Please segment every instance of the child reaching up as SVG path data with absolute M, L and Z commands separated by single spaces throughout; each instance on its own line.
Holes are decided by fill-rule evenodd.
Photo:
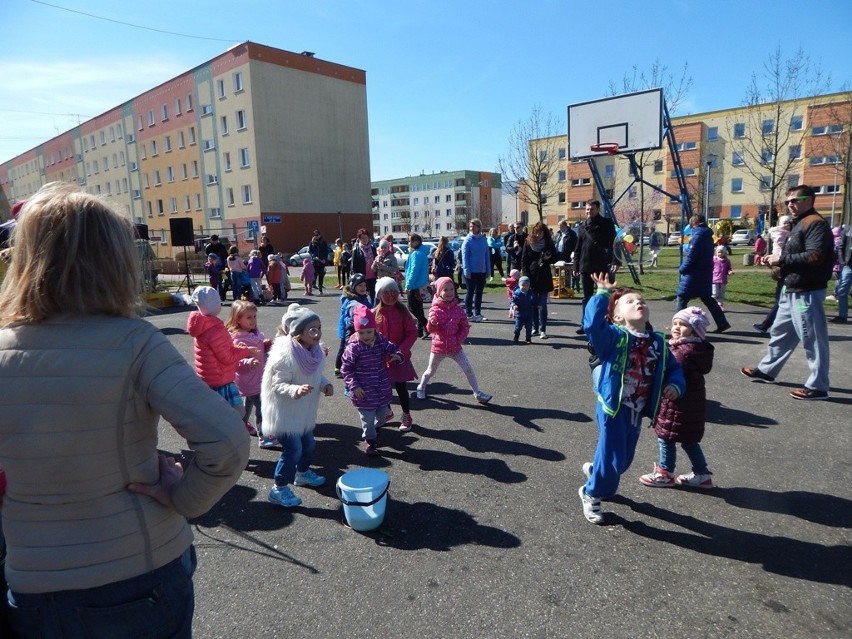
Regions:
M 465 374 L 473 392 L 474 398 L 484 405 L 492 399 L 492 395 L 479 389 L 475 373 L 463 350 L 463 343 L 469 333 L 470 325 L 464 309 L 460 306 L 453 281 L 448 277 L 442 277 L 435 281 L 436 294 L 432 302 L 427 327 L 432 337 L 428 367 L 422 376 L 417 389 L 417 399 L 426 399 L 426 387 L 430 379 L 436 372 L 442 360 L 449 357 L 456 362 Z
M 321 345 L 322 329 L 319 316 L 306 308 L 291 304 L 284 316 L 262 377 L 261 391 L 264 431 L 265 435 L 277 438 L 283 448 L 274 472 L 274 484 L 268 495 L 269 502 L 285 507 L 295 507 L 303 502 L 288 485 L 316 487 L 325 484 L 325 479 L 310 469 L 315 447 L 314 433 L 320 393 L 328 397 L 333 395 L 333 386 L 322 374 L 325 355 Z
M 392 364 L 402 362 L 403 356 L 397 347 L 376 330 L 376 321 L 372 310 L 365 305 L 358 305 L 354 311 L 354 327 L 357 332 L 348 343 L 343 354 L 341 371 L 350 399 L 360 414 L 364 452 L 369 456 L 378 455 L 378 443 L 377 438 L 378 428 L 384 424 L 389 410 L 388 406 L 392 398 L 390 377 L 385 362 Z
M 709 322 L 703 310 L 694 306 L 677 312 L 672 321 L 670 347 L 673 354 L 681 366 L 686 382 L 686 393 L 675 400 L 663 399 L 654 424 L 659 446 L 659 460 L 655 467 L 654 472 L 640 477 L 641 484 L 653 487 L 671 487 L 675 484 L 706 489 L 713 488 L 712 474 L 709 470 L 700 444 L 705 430 L 706 397 L 705 376 L 711 371 L 714 357 L 714 346 L 704 339 Z M 677 450 L 676 443 L 680 443 L 692 464 L 692 472 L 674 477 Z
M 522 276 L 519 281 L 519 285 L 513 292 L 511 304 L 511 308 L 514 319 L 514 332 L 513 343 L 519 343 L 520 332 L 522 328 L 525 330 L 525 343 L 531 343 L 532 328 L 535 294 L 531 289 L 530 282 L 530 278 L 526 276 Z
M 231 312 L 225 327 L 229 330 L 235 345 L 241 343 L 258 350 L 257 356 L 241 359 L 237 365 L 235 383 L 245 403 L 245 409 L 243 420 L 250 435 L 258 435 L 259 448 L 271 448 L 277 445 L 276 439 L 262 435 L 262 416 L 260 392 L 261 382 L 266 360 L 266 355 L 272 344 L 257 327 L 257 306 L 249 301 L 237 300 L 231 305 Z M 252 408 L 254 408 L 256 428 L 251 425 L 250 419 Z
M 199 309 L 190 313 L 187 322 L 187 332 L 193 337 L 195 370 L 198 376 L 229 403 L 242 417 L 243 411 L 243 403 L 235 383 L 237 365 L 242 359 L 256 358 L 262 353 L 262 349 L 247 346 L 241 341 L 233 341 L 224 323 L 218 316 L 221 310 L 221 302 L 218 292 L 211 287 L 201 286 L 193 290 L 192 299 Z
M 600 370 L 594 377 L 597 399 L 596 416 L 600 433 L 593 462 L 582 464 L 587 481 L 579 490 L 584 515 L 590 523 L 602 524 L 604 520 L 600 500 L 616 494 L 621 476 L 632 463 L 643 417 L 656 418 L 662 397 L 673 401 L 684 394 L 685 382 L 680 365 L 668 349 L 664 334 L 648 332 L 649 308 L 640 294 L 630 289 L 616 289 L 616 283 L 610 283 L 606 272 L 591 275 L 598 292 L 588 301 L 583 320 L 583 328 L 600 361 Z

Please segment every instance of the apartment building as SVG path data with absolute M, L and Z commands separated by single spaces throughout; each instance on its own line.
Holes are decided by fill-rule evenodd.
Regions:
M 499 225 L 502 221 L 503 200 L 501 175 L 497 173 L 467 170 L 441 172 L 381 181 L 372 182 L 371 186 L 373 218 L 372 227 L 375 234 L 381 236 L 391 233 L 396 237 L 402 238 L 413 232 L 425 237 L 455 236 L 466 233 L 469 219 L 477 217 L 481 219 L 485 228 Z
M 308 242 L 313 228 L 334 237 L 343 226 L 353 230 L 373 222 L 367 190 L 370 181 L 365 71 L 318 59 L 308 52 L 298 54 L 246 41 L 216 57 L 0 165 L 0 216 L 16 200 L 28 198 L 44 184 L 55 180 L 74 181 L 92 193 L 106 197 L 135 223 L 148 225 L 149 238 L 160 256 L 175 252 L 170 241 L 170 220 L 190 217 L 195 238 L 205 238 L 214 233 L 228 237 L 243 249 L 250 247 L 264 230 L 278 250 L 294 251 Z
M 848 197 L 844 190 L 850 153 L 850 129 L 852 125 L 852 104 L 847 93 L 835 93 L 749 108 L 741 107 L 672 118 L 672 123 L 693 211 L 707 214 L 710 220 L 731 219 L 736 226 L 755 228 L 758 223 L 783 211 L 783 197 L 787 187 L 806 183 L 817 189 L 816 208 L 836 225 L 850 220 Z M 681 230 L 681 206 L 678 199 L 665 196 L 645 185 L 643 210 L 642 187 L 633 181 L 627 157 L 604 155 L 594 159 L 605 190 L 615 204 L 616 217 L 623 226 L 643 219 L 657 230 L 665 233 Z M 548 226 L 555 227 L 562 218 L 571 222 L 583 219 L 586 201 L 600 198 L 587 161 L 570 161 L 565 151 L 568 145 L 567 136 L 530 141 L 533 150 L 544 147 L 557 149 L 559 160 L 556 170 L 545 178 L 557 196 L 548 198 L 543 210 Z M 679 192 L 671 154 L 665 144 L 663 149 L 635 154 L 636 163 L 645 180 L 676 196 Z

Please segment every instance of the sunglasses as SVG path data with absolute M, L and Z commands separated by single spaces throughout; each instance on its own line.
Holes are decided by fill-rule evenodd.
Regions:
M 785 204 L 790 204 L 792 203 L 804 201 L 810 199 L 810 196 L 804 195 L 803 195 L 791 198 L 784 201 Z

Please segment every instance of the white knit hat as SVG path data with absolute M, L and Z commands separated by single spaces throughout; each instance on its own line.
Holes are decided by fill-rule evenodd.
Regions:
M 200 286 L 193 291 L 192 300 L 196 305 L 199 311 L 206 316 L 217 316 L 221 309 L 221 300 L 218 291 L 208 286 Z
M 393 278 L 389 277 L 382 277 L 377 280 L 375 287 L 375 294 L 377 298 L 380 297 L 383 291 L 388 290 L 396 291 L 397 293 L 400 291 L 399 287 L 397 283 Z
M 285 314 L 283 315 L 281 324 L 284 329 L 285 333 L 296 336 L 300 335 L 311 322 L 320 320 L 319 316 L 309 309 L 293 303 L 288 308 Z

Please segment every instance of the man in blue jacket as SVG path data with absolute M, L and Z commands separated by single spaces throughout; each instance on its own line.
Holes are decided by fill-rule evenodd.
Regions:
M 712 316 L 716 324 L 715 333 L 722 333 L 730 328 L 730 324 L 727 319 L 724 312 L 712 295 L 712 281 L 714 246 L 712 233 L 706 224 L 706 218 L 702 215 L 693 215 L 689 221 L 692 232 L 688 251 L 679 269 L 680 279 L 676 294 L 676 312 L 685 309 L 692 298 L 698 297 L 707 308 Z
M 487 276 L 490 270 L 490 253 L 486 237 L 482 233 L 482 225 L 479 218 L 472 218 L 469 223 L 469 232 L 462 243 L 462 263 L 463 273 L 467 288 L 465 298 L 465 310 L 469 320 L 473 322 L 480 322 L 486 320 L 481 314 L 481 302 Z

